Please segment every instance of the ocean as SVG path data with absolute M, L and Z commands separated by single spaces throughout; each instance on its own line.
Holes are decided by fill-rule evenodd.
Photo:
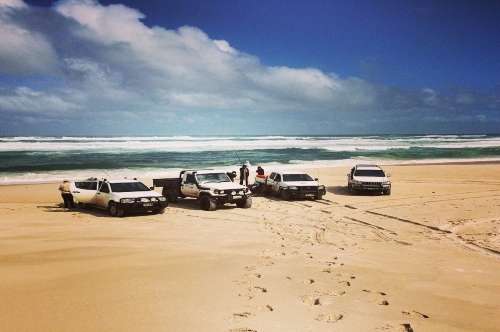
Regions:
M 357 163 L 393 164 L 434 162 L 438 163 L 464 161 L 500 161 L 500 135 L 373 135 L 369 136 L 180 136 L 148 137 L 0 137 L 0 185 L 13 184 L 59 182 L 64 178 L 75 179 L 112 177 L 116 178 L 123 177 L 152 178 L 177 176 L 180 169 L 212 168 L 227 171 L 237 170 L 242 163 L 249 161 L 251 171 L 259 165 L 266 170 L 277 169 L 300 169 L 330 167 L 350 167 Z

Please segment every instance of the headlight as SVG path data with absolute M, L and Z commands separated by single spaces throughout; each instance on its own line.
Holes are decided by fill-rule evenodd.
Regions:
M 318 185 L 318 190 L 324 190 L 325 188 L 325 186 L 324 185 L 320 185 L 319 187 Z
M 155 202 L 159 200 L 155 197 L 154 197 L 150 198 L 151 203 L 152 202 Z
M 389 185 L 390 183 L 390 181 L 383 181 L 382 184 L 385 185 Z
M 223 194 L 226 192 L 223 190 L 215 189 L 214 192 L 216 194 Z
M 352 183 L 355 184 L 360 184 L 363 182 L 356 180 L 352 180 Z
M 295 186 L 291 186 L 290 185 L 289 190 L 296 190 L 299 189 Z
M 163 196 L 157 198 L 161 201 L 166 201 L 166 198 Z
M 151 201 L 147 198 L 143 197 L 144 198 L 140 198 L 140 202 L 149 202 Z
M 119 200 L 121 201 L 119 202 L 124 203 L 134 203 L 135 199 L 133 198 L 123 198 Z

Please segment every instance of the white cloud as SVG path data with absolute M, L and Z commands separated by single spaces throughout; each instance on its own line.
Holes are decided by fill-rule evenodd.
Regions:
M 0 68 L 0 72 L 14 75 L 35 74 L 48 74 L 56 68 L 57 62 L 57 55 L 49 41 L 42 35 L 32 30 L 28 30 L 15 24 L 10 19 L 8 14 L 12 11 L 12 8 L 4 6 L 9 6 L 9 1 L 4 0 L 0 0 L 4 2 L 3 7 L 0 5 Z M 22 3 L 16 3 L 16 1 L 12 1 L 12 7 L 18 8 L 23 7 Z
M 161 27 L 149 27 L 142 23 L 144 15 L 138 11 L 122 5 L 103 6 L 94 0 L 61 0 L 50 9 L 34 9 L 17 0 L 0 0 L 0 74 L 9 75 L 18 79 L 6 80 L 0 92 L 0 113 L 17 112 L 46 115 L 65 115 L 78 110 L 80 115 L 88 114 L 90 119 L 103 114 L 112 116 L 118 113 L 126 119 L 140 119 L 143 114 L 158 118 L 166 117 L 174 121 L 182 121 L 177 112 L 188 111 L 205 112 L 215 116 L 214 112 L 254 112 L 267 115 L 277 111 L 292 111 L 298 114 L 315 112 L 328 115 L 378 112 L 378 117 L 367 121 L 382 123 L 393 120 L 398 113 L 414 114 L 414 110 L 433 109 L 433 116 L 421 118 L 442 124 L 458 117 L 451 112 L 462 107 L 475 107 L 480 99 L 475 97 L 473 92 L 459 92 L 446 96 L 432 89 L 413 91 L 377 86 L 356 77 L 342 78 L 334 73 L 327 73 L 315 68 L 292 68 L 284 66 L 267 67 L 255 56 L 233 48 L 228 41 L 211 39 L 206 33 L 195 27 L 185 26 L 175 30 L 168 30 Z M 435 114 L 437 110 L 448 114 Z M 481 116 L 476 121 L 486 121 Z
M 27 7 L 27 5 L 21 0 L 0 0 L 0 7 L 5 7 L 20 8 Z

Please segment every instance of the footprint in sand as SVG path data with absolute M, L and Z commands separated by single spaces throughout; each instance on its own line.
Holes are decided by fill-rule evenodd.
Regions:
M 256 269 L 256 267 L 254 266 L 249 266 L 245 267 L 245 270 L 250 271 L 252 271 Z
M 253 299 L 254 297 L 254 295 L 250 294 L 239 294 L 239 296 L 241 299 L 246 300 L 248 301 Z
M 302 282 L 302 283 L 307 284 L 312 284 L 316 281 L 313 279 L 304 279 Z
M 414 332 L 414 330 L 412 328 L 410 324 L 401 324 L 398 326 L 398 330 L 401 332 Z
M 236 328 L 238 329 L 233 329 L 229 331 L 231 332 L 257 332 L 257 331 L 252 329 L 246 328 Z
M 234 323 L 243 321 L 244 320 L 252 317 L 256 315 L 255 314 L 248 312 L 244 312 L 242 313 L 234 313 L 232 319 L 231 317 L 230 322 L 234 322 Z
M 343 317 L 343 315 L 339 313 L 334 313 L 330 314 L 322 314 L 318 316 L 317 316 L 316 320 L 321 321 L 323 321 L 329 323 L 333 323 L 338 321 L 342 319 Z
M 243 285 L 248 283 L 248 281 L 246 280 L 233 280 L 233 282 L 232 280 L 233 284 L 238 285 Z
M 251 287 L 248 289 L 250 293 L 251 292 L 266 293 L 267 293 L 267 289 L 262 287 L 254 286 L 255 287 Z
M 386 294 L 386 293 L 378 291 L 371 290 L 367 289 L 363 289 L 363 293 L 364 292 L 372 294 L 385 296 Z M 389 304 L 388 300 L 384 299 L 380 299 L 377 303 L 380 305 L 389 305 Z
M 302 296 L 302 301 L 306 304 L 310 306 L 327 306 L 332 304 L 333 303 L 333 299 L 328 297 L 316 297 L 304 296 L 303 298 Z
M 264 305 L 266 306 L 260 306 L 259 305 L 258 310 L 263 311 L 270 312 L 274 311 L 274 308 L 273 307 L 269 305 Z
M 428 318 L 430 317 L 426 315 L 418 312 L 416 311 L 402 311 L 402 314 L 414 317 L 423 318 Z

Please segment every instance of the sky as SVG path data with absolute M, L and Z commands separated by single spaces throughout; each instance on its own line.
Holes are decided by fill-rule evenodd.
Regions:
M 202 135 L 359 135 L 382 134 L 500 134 L 500 0 L 257 0 L 247 1 L 219 0 L 0 0 L 0 136 L 87 136 L 110 135 L 133 136 Z

